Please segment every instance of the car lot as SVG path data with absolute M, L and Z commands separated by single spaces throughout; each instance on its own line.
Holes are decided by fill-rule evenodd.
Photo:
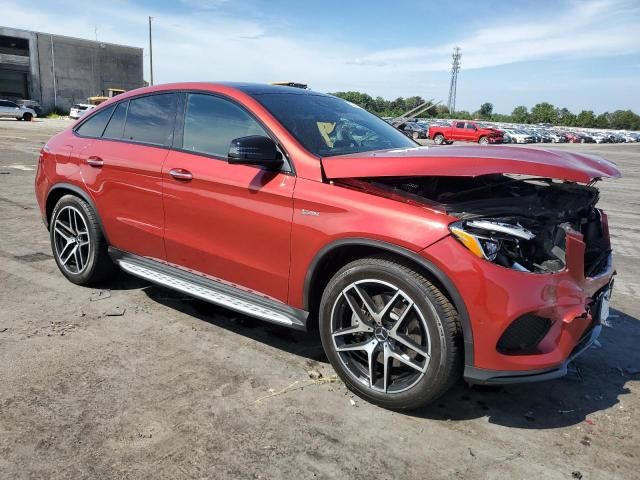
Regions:
M 64 280 L 55 267 L 32 191 L 37 152 L 48 137 L 70 123 L 64 120 L 44 120 L 28 123 L 0 119 L 0 433 L 0 478 L 138 478 L 142 477 L 203 478 L 513 478 L 590 478 L 634 478 L 640 465 L 638 450 L 640 395 L 640 308 L 635 300 L 640 291 L 640 192 L 640 144 L 563 144 L 552 147 L 597 153 L 619 163 L 625 178 L 603 183 L 601 205 L 608 211 L 619 273 L 613 298 L 613 316 L 601 339 L 601 347 L 587 351 L 567 378 L 544 384 L 520 385 L 491 390 L 470 388 L 462 383 L 429 408 L 406 414 L 385 411 L 353 397 L 335 377 L 324 357 L 318 337 L 269 326 L 122 275 L 118 280 L 95 288 L 80 288 Z

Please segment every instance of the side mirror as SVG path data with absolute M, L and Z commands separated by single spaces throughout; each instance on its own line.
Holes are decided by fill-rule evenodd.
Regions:
M 282 167 L 283 162 L 282 155 L 278 151 L 275 143 L 270 137 L 254 135 L 234 139 L 231 142 L 228 154 L 228 164 L 235 164 L 255 165 L 273 169 Z

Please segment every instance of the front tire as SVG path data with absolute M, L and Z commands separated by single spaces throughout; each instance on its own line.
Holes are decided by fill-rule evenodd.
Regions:
M 481 136 L 478 143 L 483 145 L 487 145 L 489 142 L 488 138 L 485 136 L 482 137 Z
M 320 305 L 319 324 L 323 347 L 333 367 L 349 389 L 366 400 L 386 408 L 402 410 L 414 409 L 433 401 L 443 394 L 460 376 L 462 355 L 457 312 L 444 294 L 412 266 L 392 257 L 381 255 L 351 262 L 336 273 L 325 289 Z
M 58 201 L 51 215 L 50 232 L 50 239 L 53 254 L 59 269 L 68 280 L 79 285 L 88 285 L 111 278 L 117 269 L 108 256 L 108 246 L 98 220 L 97 214 L 87 202 L 74 195 L 65 195 Z
M 31 121 L 33 117 L 33 115 L 32 114 L 27 112 L 26 114 L 25 112 L 22 118 L 24 121 Z

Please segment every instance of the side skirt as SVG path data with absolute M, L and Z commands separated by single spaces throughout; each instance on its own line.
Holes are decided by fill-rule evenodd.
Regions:
M 110 247 L 109 253 L 113 260 L 126 272 L 156 284 L 247 315 L 265 321 L 299 330 L 306 330 L 306 324 L 308 312 L 289 306 L 279 301 L 240 289 L 182 269 L 147 258 L 127 253 L 117 249 Z

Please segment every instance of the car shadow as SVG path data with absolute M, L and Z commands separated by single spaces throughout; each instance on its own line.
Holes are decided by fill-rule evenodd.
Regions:
M 189 315 L 210 324 L 266 344 L 292 354 L 311 360 L 328 364 L 318 332 L 303 332 L 263 321 L 242 314 L 177 292 L 147 283 L 143 290 L 149 298 L 163 305 Z
M 115 275 L 115 277 L 109 280 L 91 284 L 89 288 L 96 290 L 103 290 L 122 291 L 143 289 L 149 285 L 149 282 L 129 274 L 119 269 L 118 270 Z
M 461 381 L 437 401 L 409 414 L 421 418 L 445 421 L 468 420 L 486 417 L 489 423 L 510 427 L 529 429 L 549 429 L 581 424 L 592 425 L 600 421 L 606 421 L 604 416 L 596 420 L 588 418 L 593 414 L 619 404 L 624 409 L 622 397 L 631 392 L 626 386 L 627 382 L 640 378 L 637 371 L 640 361 L 636 346 L 640 335 L 640 320 L 617 310 L 612 310 L 613 328 L 604 328 L 598 345 L 589 349 L 569 366 L 569 373 L 564 377 L 553 381 L 518 384 L 494 387 L 470 386 Z
M 622 402 L 620 397 L 630 393 L 626 385 L 628 381 L 640 378 L 636 370 L 640 365 L 636 347 L 640 334 L 640 320 L 617 310 L 611 310 L 614 317 L 614 328 L 604 328 L 599 345 L 591 348 L 570 365 L 569 374 L 561 379 L 546 382 L 518 384 L 496 387 L 470 386 L 461 380 L 441 398 L 428 406 L 403 414 L 425 419 L 443 421 L 473 420 L 486 417 L 490 423 L 508 427 L 531 429 L 547 429 L 596 422 L 588 418 L 591 414 L 607 409 Z M 143 290 L 152 300 L 216 326 L 301 357 L 321 363 L 328 363 L 317 332 L 302 332 L 264 322 L 164 288 L 146 284 Z

